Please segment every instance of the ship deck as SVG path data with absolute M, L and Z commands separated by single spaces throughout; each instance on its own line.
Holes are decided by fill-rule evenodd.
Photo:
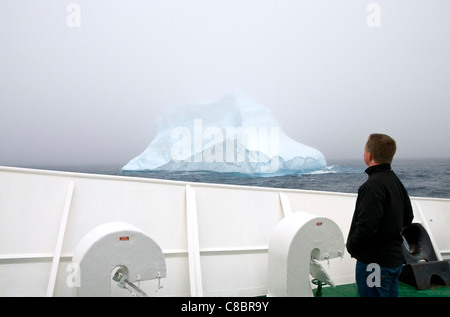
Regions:
M 399 297 L 450 297 L 450 286 L 438 286 L 423 290 L 419 290 L 412 286 L 402 282 L 399 282 Z M 319 297 L 359 297 L 356 282 L 351 284 L 338 285 L 335 287 L 322 287 L 322 295 Z M 317 298 L 316 288 L 313 292 Z

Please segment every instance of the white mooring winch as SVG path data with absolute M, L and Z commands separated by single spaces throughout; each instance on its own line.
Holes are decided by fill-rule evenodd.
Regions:
M 318 217 L 312 214 L 304 212 L 293 212 L 281 220 L 279 224 L 274 228 L 269 242 L 268 257 L 268 296 L 312 296 L 311 286 L 309 280 L 310 275 L 324 284 L 328 284 L 334 286 L 334 283 L 322 266 L 319 261 L 329 260 L 338 257 L 343 258 L 345 246 L 343 236 L 341 231 L 335 222 L 328 218 L 322 217 Z
M 74 251 L 73 262 L 78 265 L 76 296 L 111 296 L 111 280 L 117 282 L 119 287 L 128 289 L 134 296 L 146 296 L 146 293 L 133 283 L 147 280 L 158 279 L 166 277 L 166 267 L 165 258 L 160 247 L 153 239 L 137 228 L 127 223 L 121 222 L 111 222 L 96 227 L 83 237 Z

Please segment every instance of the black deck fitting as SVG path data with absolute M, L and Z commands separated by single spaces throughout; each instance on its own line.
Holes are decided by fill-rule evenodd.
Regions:
M 429 236 L 424 227 L 418 223 L 414 223 L 403 229 L 402 233 L 403 239 L 403 253 L 405 261 L 399 280 L 415 287 L 419 290 L 429 289 L 438 286 L 450 286 L 450 265 L 448 260 L 438 260 Z

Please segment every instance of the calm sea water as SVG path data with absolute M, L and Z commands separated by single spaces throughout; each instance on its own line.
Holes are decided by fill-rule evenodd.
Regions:
M 84 166 L 54 167 L 45 169 L 52 169 L 88 173 L 151 178 L 197 182 L 245 185 L 252 186 L 314 190 L 352 193 L 356 193 L 360 185 L 368 178 L 364 171 L 365 167 L 363 160 L 327 160 L 327 168 L 312 173 L 286 176 L 266 177 L 249 176 L 231 173 L 199 172 L 170 172 L 162 171 L 140 172 L 121 172 L 121 166 L 104 165 L 100 166 Z M 404 184 L 410 196 L 421 197 L 450 198 L 450 158 L 448 159 L 395 159 L 392 165 L 393 169 Z

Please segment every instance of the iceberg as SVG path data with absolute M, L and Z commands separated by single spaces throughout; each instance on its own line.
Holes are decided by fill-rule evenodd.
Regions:
M 233 92 L 215 101 L 203 103 L 189 104 L 172 108 L 157 120 L 157 134 L 146 150 L 123 166 L 122 171 L 148 171 L 155 170 L 178 171 L 203 171 L 226 172 L 268 176 L 274 176 L 294 174 L 319 170 L 326 167 L 326 160 L 322 153 L 316 149 L 293 140 L 284 133 L 279 123 L 275 120 L 270 111 L 241 92 Z

